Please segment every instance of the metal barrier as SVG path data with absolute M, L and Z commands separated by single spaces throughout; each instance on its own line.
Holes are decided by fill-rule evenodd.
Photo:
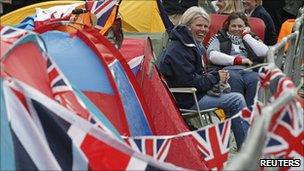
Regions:
M 271 121 L 272 115 L 279 110 L 281 106 L 287 105 L 288 103 L 296 98 L 298 89 L 302 86 L 304 95 L 303 77 L 304 75 L 304 29 L 304 7 L 299 12 L 299 16 L 296 20 L 293 30 L 293 33 L 285 37 L 282 41 L 271 47 L 267 55 L 267 62 L 269 63 L 269 67 L 273 69 L 277 66 L 289 77 L 290 77 L 298 88 L 294 88 L 287 91 L 271 103 L 267 103 L 272 95 L 268 87 L 267 89 L 263 88 L 259 89 L 257 94 L 260 101 L 264 103 L 265 107 L 262 109 L 261 116 L 256 118 L 254 123 L 248 135 L 243 147 L 239 153 L 233 157 L 227 165 L 224 170 L 260 170 L 259 165 L 260 160 L 262 156 L 262 151 L 266 140 L 267 134 L 267 130 Z M 286 45 L 289 47 L 286 50 Z
M 272 115 L 277 112 L 281 108 L 279 107 L 287 104 L 296 97 L 297 93 L 297 89 L 293 89 L 290 91 L 288 91 L 272 103 L 268 105 L 262 109 L 262 115 L 256 119 L 250 131 L 242 149 L 241 150 L 238 155 L 231 159 L 231 162 L 226 166 L 224 170 L 259 170 L 259 161 L 262 156 L 262 151 L 266 137 L 267 130 L 271 120 Z
M 285 73 L 289 76 L 292 76 L 293 71 L 294 72 L 293 68 L 294 62 L 296 58 L 296 49 L 297 51 L 296 44 L 297 40 L 299 36 L 299 31 L 296 31 L 283 38 L 281 42 L 278 43 L 273 46 L 271 46 L 269 50 L 267 55 L 267 59 L 269 63 L 274 63 Z M 285 54 L 285 47 L 287 47 L 288 45 L 288 47 Z
M 278 43 L 273 46 L 271 46 L 267 55 L 267 62 L 269 63 L 273 63 L 281 69 L 286 75 L 292 79 L 295 84 L 295 85 L 300 86 L 303 84 L 301 80 L 301 74 L 303 69 L 304 61 L 304 14 L 301 15 L 301 16 L 296 19 L 293 29 L 293 33 L 283 38 L 281 42 Z

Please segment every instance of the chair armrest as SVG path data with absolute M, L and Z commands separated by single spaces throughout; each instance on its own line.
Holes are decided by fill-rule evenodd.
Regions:
M 219 108 L 210 108 L 208 109 L 200 110 L 201 113 L 211 112 L 216 110 Z M 197 110 L 185 109 L 180 109 L 181 112 L 187 112 L 192 113 L 193 112 L 197 112 Z
M 196 88 L 192 87 L 182 87 L 178 88 L 169 88 L 170 92 L 175 93 L 194 93 L 198 90 Z

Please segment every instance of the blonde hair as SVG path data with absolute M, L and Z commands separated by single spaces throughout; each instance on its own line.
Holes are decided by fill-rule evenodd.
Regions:
M 184 12 L 179 21 L 178 25 L 183 25 L 190 26 L 193 21 L 200 17 L 203 17 L 210 25 L 211 21 L 210 17 L 207 13 L 202 7 L 194 6 L 192 7 L 191 7 Z
M 233 12 L 242 12 L 243 10 L 243 5 L 241 0 L 224 0 L 225 4 L 225 7 L 219 11 L 220 13 L 227 14 L 231 14 Z

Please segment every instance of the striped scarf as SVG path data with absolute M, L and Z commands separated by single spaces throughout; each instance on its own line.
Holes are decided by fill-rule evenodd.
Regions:
M 227 31 L 227 35 L 229 39 L 230 39 L 232 43 L 236 45 L 240 45 L 242 43 L 242 39 L 240 37 L 232 35 L 228 32 Z

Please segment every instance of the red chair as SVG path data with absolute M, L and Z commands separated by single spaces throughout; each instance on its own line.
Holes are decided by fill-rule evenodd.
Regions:
M 210 27 L 209 32 L 206 36 L 204 40 L 204 44 L 205 46 L 208 44 L 209 40 L 214 34 L 218 33 L 218 30 L 222 28 L 224 21 L 227 19 L 228 15 L 214 14 L 210 14 L 211 19 L 211 23 Z M 253 32 L 262 40 L 264 40 L 265 30 L 265 26 L 264 22 L 260 18 L 250 17 L 249 18 L 249 24 L 251 28 L 252 32 Z

